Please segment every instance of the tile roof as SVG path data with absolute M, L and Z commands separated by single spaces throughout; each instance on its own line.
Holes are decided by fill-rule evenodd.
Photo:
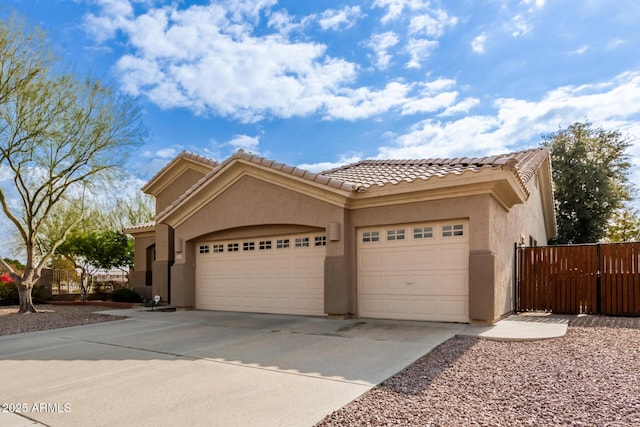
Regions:
M 320 174 L 345 182 L 351 182 L 356 188 L 361 190 L 376 186 L 393 185 L 403 182 L 412 182 L 418 180 L 426 180 L 437 177 L 441 178 L 451 174 L 458 175 L 469 172 L 476 173 L 486 169 L 493 169 L 502 168 L 514 170 L 518 179 L 523 186 L 528 182 L 544 159 L 548 157 L 548 151 L 543 148 L 538 148 L 519 152 L 493 156 L 474 158 L 457 158 L 410 160 L 365 160 L 323 172 Z
M 160 177 L 174 165 L 182 159 L 191 160 L 208 166 L 215 167 L 219 165 L 219 162 L 197 154 L 184 150 L 174 158 L 156 173 L 148 182 L 143 188 L 144 189 L 149 187 L 149 185 Z
M 230 163 L 235 160 L 244 160 L 259 165 L 276 170 L 327 186 L 346 191 L 353 191 L 353 185 L 327 176 L 322 175 L 274 161 L 254 154 L 248 153 L 240 148 L 236 153 L 217 165 L 214 169 L 203 177 L 175 201 L 157 215 L 161 217 L 172 210 L 191 194 L 223 169 Z
M 123 230 L 125 233 L 129 233 L 137 231 L 142 231 L 146 229 L 151 229 L 156 226 L 156 221 L 152 221 L 144 223 L 135 225 L 128 227 Z
M 221 163 L 211 162 L 217 166 L 203 177 L 157 216 L 162 217 L 176 207 L 234 160 L 242 160 L 279 171 L 330 187 L 345 191 L 362 191 L 374 186 L 394 185 L 403 182 L 412 182 L 416 180 L 425 180 L 436 177 L 444 177 L 451 174 L 459 175 L 468 172 L 476 173 L 486 169 L 503 168 L 514 171 L 519 182 L 526 192 L 526 184 L 549 154 L 543 147 L 529 150 L 501 155 L 475 158 L 426 159 L 420 160 L 366 160 L 319 173 L 314 173 L 239 150 Z

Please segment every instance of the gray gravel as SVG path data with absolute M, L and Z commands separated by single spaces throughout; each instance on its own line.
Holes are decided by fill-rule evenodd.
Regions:
M 318 426 L 387 426 L 392 425 L 415 426 L 640 426 L 640 319 L 587 316 L 572 320 L 566 336 L 558 339 L 530 342 L 500 342 L 471 337 L 456 337 L 444 343 L 407 368 L 323 420 Z
M 0 336 L 7 335 L 53 329 L 124 319 L 125 317 L 114 316 L 95 313 L 97 311 L 109 310 L 106 307 L 77 305 L 36 305 L 37 313 L 18 314 L 19 307 L 15 306 L 0 307 Z

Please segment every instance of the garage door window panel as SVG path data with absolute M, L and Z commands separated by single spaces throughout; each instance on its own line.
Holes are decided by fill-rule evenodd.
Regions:
M 288 239 L 280 239 L 278 240 L 277 241 L 277 249 L 285 249 L 290 247 L 290 240 Z
M 365 243 L 377 242 L 380 240 L 379 235 L 379 231 L 368 231 L 363 233 L 362 241 Z
M 388 230 L 387 233 L 387 240 L 389 241 L 393 241 L 404 240 L 405 238 L 405 230 L 403 229 L 398 229 L 394 230 Z
M 463 236 L 464 234 L 464 226 L 461 224 L 456 224 L 454 225 L 446 225 L 442 227 L 442 236 L 445 237 Z
M 295 241 L 295 247 L 298 248 L 309 247 L 309 239 L 308 237 L 305 237 L 301 238 L 296 238 Z
M 433 227 L 421 227 L 417 228 L 413 228 L 413 238 L 416 239 L 420 239 L 433 238 Z
M 272 247 L 272 243 L 269 239 L 269 241 L 260 241 L 259 244 L 259 249 L 262 250 L 270 250 Z

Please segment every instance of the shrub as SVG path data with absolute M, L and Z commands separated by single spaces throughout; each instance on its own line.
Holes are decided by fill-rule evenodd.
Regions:
M 135 290 L 127 288 L 121 288 L 116 290 L 111 294 L 113 302 L 124 302 L 137 303 L 141 301 L 141 297 Z
M 35 285 L 32 290 L 32 302 L 35 304 L 41 304 L 45 302 L 46 301 L 45 290 L 45 286 Z
M 11 305 L 19 305 L 19 295 L 18 290 L 16 286 L 13 281 L 7 282 L 0 280 L 0 305 L 4 306 Z M 32 290 L 32 300 L 34 304 L 40 304 L 45 302 L 45 294 L 44 287 L 36 285 Z
M 0 279 L 0 305 L 15 305 L 19 304 L 19 296 L 17 288 L 13 282 L 6 282 Z

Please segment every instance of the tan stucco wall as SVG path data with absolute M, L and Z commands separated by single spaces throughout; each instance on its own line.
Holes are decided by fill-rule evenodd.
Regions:
M 520 237 L 523 236 L 527 245 L 529 244 L 529 235 L 538 241 L 539 246 L 547 244 L 547 238 L 541 201 L 541 191 L 537 183 L 537 177 L 533 177 L 529 182 L 528 187 L 530 195 L 526 203 L 513 206 L 508 213 L 504 208 L 496 203 L 491 204 L 491 246 L 497 255 L 495 307 L 494 317 L 497 319 L 515 309 L 514 290 L 514 245 L 520 241 Z
M 204 173 L 191 169 L 187 169 L 156 195 L 156 214 L 160 213 L 176 200 L 205 175 Z
M 205 205 L 196 213 L 175 228 L 175 237 L 176 246 L 183 245 L 183 252 L 175 256 L 175 264 L 172 268 L 172 297 L 172 304 L 187 306 L 192 305 L 195 297 L 195 242 L 207 238 L 233 238 L 282 234 L 314 230 L 326 230 L 331 222 L 343 223 L 344 215 L 342 208 L 303 194 L 295 192 L 251 176 L 244 176 L 227 189 Z M 338 241 L 327 241 L 326 252 L 328 257 L 344 256 L 344 238 Z M 345 274 L 341 271 L 335 271 L 324 277 L 326 281 L 332 281 L 332 275 Z M 177 286 L 181 287 L 180 293 L 173 291 Z

